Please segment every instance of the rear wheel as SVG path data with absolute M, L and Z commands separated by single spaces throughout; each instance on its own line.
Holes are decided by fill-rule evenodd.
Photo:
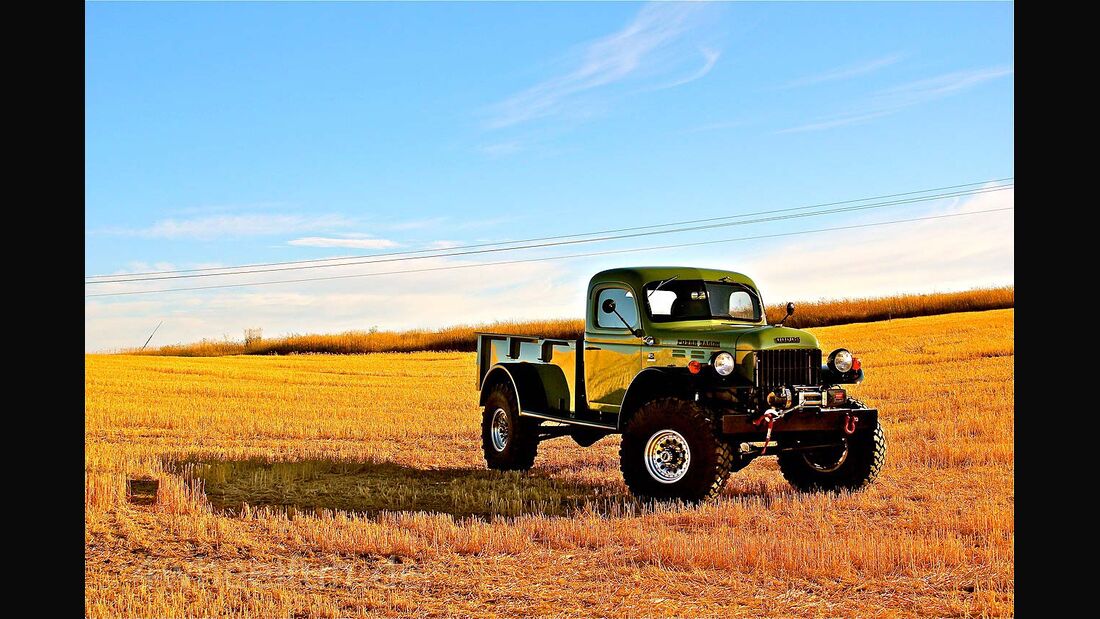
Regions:
M 714 422 L 701 407 L 693 402 L 676 398 L 663 398 L 644 404 L 629 422 L 623 435 L 620 451 L 620 464 L 625 482 L 633 494 L 641 498 L 664 499 L 678 499 L 695 502 L 711 499 L 719 493 L 730 473 L 732 454 L 727 444 L 718 437 Z
M 789 483 L 797 489 L 807 491 L 817 490 L 832 491 L 861 489 L 874 482 L 878 476 L 885 461 L 886 451 L 886 439 L 881 425 L 876 423 L 875 427 L 845 438 L 840 446 L 807 451 L 780 453 L 778 459 L 780 470 Z
M 532 467 L 537 453 L 539 421 L 531 418 L 520 417 L 515 393 L 510 383 L 504 382 L 494 386 L 488 395 L 483 413 L 482 427 L 483 451 L 488 468 L 496 470 L 526 470 Z

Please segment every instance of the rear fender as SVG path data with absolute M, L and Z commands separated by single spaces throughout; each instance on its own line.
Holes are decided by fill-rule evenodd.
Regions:
M 558 409 L 563 399 L 568 408 L 571 396 L 565 376 L 560 367 L 549 364 L 535 364 L 534 363 L 502 363 L 494 365 L 486 375 L 481 391 L 479 403 L 484 405 L 489 394 L 494 386 L 502 382 L 509 382 L 514 390 L 520 410 L 547 413 Z

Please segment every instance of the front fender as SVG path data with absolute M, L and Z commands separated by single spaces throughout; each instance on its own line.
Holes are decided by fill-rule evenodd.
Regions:
M 850 370 L 844 373 L 839 373 L 832 370 L 827 364 L 822 364 L 821 379 L 824 385 L 858 384 L 862 382 L 864 378 L 864 372 L 862 368 L 858 370 Z
M 697 377 L 682 367 L 653 367 L 645 369 L 634 377 L 627 389 L 619 412 L 618 423 L 618 430 L 623 430 L 634 412 L 643 404 L 657 397 L 677 396 L 682 397 L 692 397 L 697 388 Z

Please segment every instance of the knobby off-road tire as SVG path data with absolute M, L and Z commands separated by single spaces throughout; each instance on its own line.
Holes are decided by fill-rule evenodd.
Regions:
M 625 483 L 634 495 L 643 499 L 678 499 L 691 502 L 699 502 L 715 498 L 729 477 L 733 457 L 729 446 L 718 437 L 714 422 L 703 408 L 693 402 L 676 398 L 662 398 L 644 404 L 629 422 L 623 434 L 620 450 L 620 465 Z M 664 460 L 666 452 L 671 456 Z
M 855 491 L 866 487 L 877 478 L 885 462 L 887 443 L 880 423 L 872 429 L 858 432 L 847 439 L 847 452 L 840 461 L 841 453 L 824 451 L 816 453 L 802 452 L 779 453 L 778 458 L 779 468 L 787 481 L 795 488 L 804 491 L 837 491 L 844 490 Z
M 511 384 L 504 382 L 494 386 L 488 395 L 483 413 L 482 427 L 483 451 L 488 468 L 496 470 L 526 470 L 532 467 L 537 453 L 539 420 L 519 416 L 517 399 Z
M 730 470 L 731 474 L 739 472 L 745 468 L 755 460 L 755 458 L 746 456 L 740 453 L 740 443 L 726 443 L 731 453 L 731 466 Z

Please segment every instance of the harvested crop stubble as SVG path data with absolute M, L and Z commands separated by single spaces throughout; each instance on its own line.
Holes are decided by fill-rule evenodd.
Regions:
M 1013 310 L 999 310 L 813 329 L 826 351 L 842 343 L 861 357 L 869 376 L 854 394 L 881 409 L 890 444 L 887 465 L 877 485 L 858 494 L 798 494 L 782 481 L 773 459 L 760 460 L 733 476 L 717 503 L 700 507 L 640 505 L 628 496 L 618 471 L 616 436 L 583 450 L 567 439 L 544 443 L 531 473 L 488 473 L 481 458 L 472 354 L 431 352 L 335 356 L 180 358 L 111 355 L 86 357 L 86 612 L 90 617 L 277 616 L 688 616 L 1010 616 L 1013 611 Z M 159 479 L 156 504 L 128 503 L 126 480 Z

